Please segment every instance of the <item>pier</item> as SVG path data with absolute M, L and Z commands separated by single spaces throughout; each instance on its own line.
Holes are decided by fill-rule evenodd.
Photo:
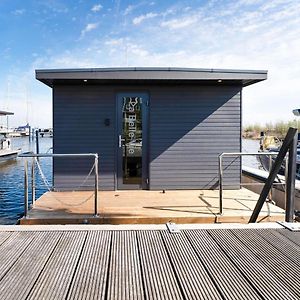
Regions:
M 101 224 L 163 224 L 171 221 L 177 223 L 226 223 L 230 222 L 247 223 L 252 213 L 257 201 L 259 195 L 247 189 L 243 188 L 238 190 L 224 190 L 223 209 L 223 215 L 219 214 L 219 190 L 181 190 L 156 191 L 134 190 L 112 191 L 99 191 L 97 199 L 98 207 L 97 212 L 97 216 L 94 216 L 94 209 L 95 201 L 93 191 L 59 192 L 47 192 L 39 198 L 28 212 L 27 216 L 20 219 L 20 224 L 80 224 L 84 223 Z M 265 203 L 258 219 L 258 222 L 269 221 L 284 221 L 284 210 L 270 203 Z
M 204 225 L 196 224 L 178 226 L 179 233 L 170 233 L 164 225 L 139 225 L 105 226 L 101 225 L 37 226 L 0 226 L 0 299 L 7 299 L 161 299 L 299 299 L 300 232 L 292 232 L 278 224 L 267 224 L 235 225 L 218 224 Z

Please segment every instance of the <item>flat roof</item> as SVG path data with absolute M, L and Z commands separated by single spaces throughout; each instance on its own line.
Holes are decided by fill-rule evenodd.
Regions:
M 13 115 L 15 114 L 13 112 L 3 111 L 0 110 L 0 116 Z
M 225 69 L 212 69 L 190 68 L 144 67 L 129 68 L 96 68 L 74 69 L 42 69 L 36 70 L 36 79 L 51 87 L 62 84 L 107 84 L 111 83 L 130 84 L 155 84 L 159 83 L 170 84 L 237 84 L 247 86 L 267 79 L 267 70 L 247 70 Z

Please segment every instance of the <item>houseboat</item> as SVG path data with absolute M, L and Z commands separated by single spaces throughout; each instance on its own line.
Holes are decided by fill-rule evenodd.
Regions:
M 185 68 L 99 68 L 95 69 L 64 69 L 36 70 L 36 78 L 53 89 L 53 153 L 99 153 L 99 190 L 142 189 L 156 190 L 179 189 L 214 189 L 218 184 L 218 155 L 223 152 L 241 152 L 241 124 L 242 88 L 267 79 L 267 71 L 257 70 L 205 69 Z M 88 172 L 90 165 L 80 160 L 54 159 L 53 170 L 53 180 L 55 188 L 64 189 L 80 183 Z M 228 158 L 224 162 L 225 174 L 224 181 L 227 188 L 240 188 L 241 174 L 241 160 Z

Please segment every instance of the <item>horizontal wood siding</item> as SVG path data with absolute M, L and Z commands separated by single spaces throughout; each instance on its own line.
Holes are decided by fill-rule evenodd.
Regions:
M 53 120 L 54 134 L 53 149 L 54 153 L 99 153 L 99 189 L 110 190 L 114 189 L 115 155 L 114 145 L 115 123 L 115 96 L 112 88 L 100 86 L 55 86 L 53 89 Z M 54 176 L 54 185 L 56 189 L 74 189 L 83 182 L 93 164 L 93 159 L 88 159 L 72 158 L 68 159 L 64 158 L 58 158 L 54 160 L 53 168 Z M 94 185 L 94 179 L 91 177 L 81 189 L 92 189 Z M 110 126 L 105 126 L 104 119 L 110 119 Z
M 239 152 L 241 145 L 241 96 L 241 87 L 235 86 L 187 86 L 169 87 L 151 88 L 150 105 L 150 189 L 205 189 L 218 187 L 218 155 L 223 152 Z M 224 178 L 225 188 L 239 188 L 241 167 L 240 159 L 226 158 L 224 162 Z
M 55 86 L 53 91 L 54 153 L 72 153 L 95 152 L 99 154 L 99 185 L 100 189 L 111 190 L 115 189 L 115 175 L 117 162 L 115 156 L 115 121 L 116 112 L 115 101 L 117 93 L 135 91 L 149 93 L 150 98 L 149 135 L 149 171 L 150 189 L 205 189 L 218 187 L 218 155 L 223 152 L 239 152 L 241 147 L 241 99 L 240 95 L 241 87 L 237 86 L 138 86 L 74 86 Z M 54 184 L 57 189 L 74 189 L 83 182 L 93 163 L 90 159 L 64 159 L 54 160 Z M 239 188 L 241 167 L 240 159 L 228 159 L 224 160 L 225 188 Z M 92 176 L 85 185 L 85 189 L 92 189 L 94 184 Z M 103 121 L 110 118 L 110 126 L 105 126 Z

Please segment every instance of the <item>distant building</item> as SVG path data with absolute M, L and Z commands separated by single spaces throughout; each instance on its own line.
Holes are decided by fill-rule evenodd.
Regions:
M 218 155 L 223 152 L 241 152 L 241 125 L 242 87 L 267 79 L 267 71 L 204 69 L 174 68 L 110 68 L 105 69 L 36 70 L 36 78 L 53 89 L 53 128 L 54 134 L 53 153 L 98 153 L 100 157 L 99 164 L 100 175 L 99 186 L 102 190 L 133 189 L 138 188 L 155 190 L 168 189 L 210 189 L 218 186 Z M 79 160 L 56 159 L 53 166 L 54 186 L 58 188 L 67 188 L 81 182 L 88 172 L 90 166 Z M 240 159 L 225 160 L 225 182 L 227 187 L 239 188 L 241 173 L 241 164 Z

